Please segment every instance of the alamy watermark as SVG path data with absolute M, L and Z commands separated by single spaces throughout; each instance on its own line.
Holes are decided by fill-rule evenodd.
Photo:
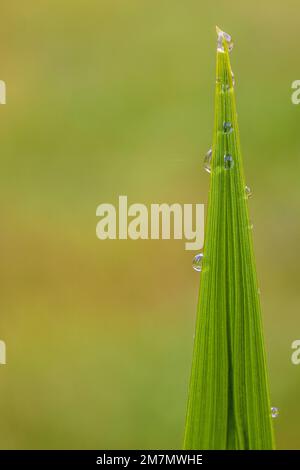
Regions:
M 292 364 L 297 365 L 299 365 L 300 363 L 300 340 L 294 340 L 291 345 L 291 348 L 294 350 L 291 356 L 291 360 Z
M 2 80 L 0 80 L 0 105 L 2 105 L 6 104 L 6 83 Z
M 199 250 L 203 248 L 204 240 L 204 204 L 184 204 L 174 203 L 170 205 L 166 203 L 158 204 L 150 204 L 149 209 L 146 205 L 139 203 L 134 203 L 128 206 L 128 199 L 126 195 L 119 196 L 119 197 L 117 208 L 112 204 L 104 203 L 99 205 L 96 210 L 96 216 L 100 217 L 96 227 L 96 234 L 99 240 L 112 239 L 130 239 L 134 240 L 141 239 L 145 240 L 150 239 L 154 240 L 161 239 L 185 239 L 185 250 Z
M 4 341 L 0 340 L 0 365 L 5 365 L 6 363 L 6 345 Z
M 0 80 L 0 105 L 2 105 L 6 104 L 6 85 L 4 81 L 2 80 Z M 6 345 L 4 341 L 0 340 L 0 365 L 5 365 L 6 363 Z
M 296 91 L 293 91 L 291 96 L 291 100 L 293 104 L 298 105 L 300 102 L 300 80 L 294 80 L 292 83 L 291 88 Z

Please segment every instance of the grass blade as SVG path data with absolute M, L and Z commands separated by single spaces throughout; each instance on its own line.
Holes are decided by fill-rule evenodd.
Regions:
M 252 236 L 241 156 L 233 80 L 229 56 L 230 43 L 228 35 L 217 29 L 218 37 L 215 101 L 215 120 L 211 167 L 211 179 L 206 228 L 192 367 L 189 392 L 184 445 L 184 449 L 274 449 L 274 442 L 267 376 L 260 304 L 252 242 Z

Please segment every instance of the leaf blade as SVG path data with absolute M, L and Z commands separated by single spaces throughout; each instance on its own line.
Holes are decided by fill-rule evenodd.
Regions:
M 275 448 L 270 409 L 269 392 L 261 315 L 252 239 L 247 202 L 245 196 L 245 183 L 240 145 L 233 81 L 227 42 L 223 36 L 223 51 L 217 50 L 215 105 L 215 119 L 211 169 L 211 181 L 207 217 L 203 264 L 197 313 L 196 330 L 189 393 L 184 445 L 185 449 L 271 449 Z M 233 131 L 226 132 L 226 123 L 230 123 Z

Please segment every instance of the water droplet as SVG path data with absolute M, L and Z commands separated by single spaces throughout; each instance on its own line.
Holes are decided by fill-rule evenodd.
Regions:
M 247 200 L 249 198 L 252 197 L 252 192 L 250 187 L 246 185 L 245 188 L 245 196 Z
M 224 157 L 224 163 L 225 169 L 229 169 L 233 168 L 234 164 L 234 162 L 232 156 L 229 154 L 225 154 Z
M 223 125 L 223 129 L 224 133 L 229 134 L 232 132 L 233 132 L 233 128 L 231 122 L 224 122 Z
M 233 72 L 231 71 L 232 82 L 233 88 L 235 85 L 235 77 Z
M 261 291 L 259 287 L 257 290 L 258 295 L 261 295 Z
M 279 415 L 279 409 L 276 407 L 271 407 L 271 417 L 273 418 L 277 418 Z
M 210 148 L 206 154 L 204 158 L 204 169 L 209 173 L 211 173 L 211 167 L 212 153 L 212 149 Z
M 192 266 L 195 271 L 200 272 L 202 269 L 202 267 L 203 253 L 200 253 L 196 255 L 195 256 L 193 259 Z
M 230 88 L 229 84 L 222 84 L 221 88 L 222 92 L 225 92 L 229 90 Z
M 220 28 L 216 27 L 217 35 L 218 36 L 217 41 L 217 51 L 220 52 L 225 52 L 224 49 L 223 41 L 224 39 L 227 43 L 228 47 L 228 51 L 231 52 L 233 48 L 233 42 L 231 36 L 227 33 L 221 30 Z
M 253 230 L 254 226 L 252 222 L 250 222 L 248 226 L 248 230 Z
M 216 84 L 219 84 L 221 88 L 221 91 L 224 92 L 228 91 L 230 89 L 230 85 L 227 83 L 223 83 L 222 79 L 221 78 L 217 78 L 216 80 Z
M 229 83 L 225 83 L 230 79 L 222 80 L 221 78 L 217 78 L 216 80 L 216 84 L 219 84 L 223 93 L 229 91 L 231 87 Z M 235 85 L 235 78 L 233 73 L 231 70 L 232 83 L 232 87 L 236 86 Z

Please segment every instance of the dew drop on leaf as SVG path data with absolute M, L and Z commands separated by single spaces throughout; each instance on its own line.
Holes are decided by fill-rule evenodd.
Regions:
M 219 28 L 217 26 L 217 33 L 218 37 L 217 42 L 217 51 L 220 52 L 224 52 L 223 40 L 224 38 L 227 43 L 228 47 L 228 51 L 231 52 L 233 48 L 233 42 L 231 36 L 227 33 L 223 31 Z
M 231 71 L 232 82 L 233 88 L 235 85 L 235 77 L 233 72 Z
M 233 157 L 229 154 L 225 154 L 224 157 L 224 166 L 226 170 L 233 168 L 234 164 Z
M 250 187 L 246 185 L 245 188 L 245 196 L 247 200 L 249 198 L 252 197 L 252 193 L 253 194 L 251 189 Z
M 271 417 L 275 419 L 276 418 L 279 416 L 279 409 L 276 407 L 271 407 Z
M 209 173 L 211 173 L 211 165 L 212 153 L 212 149 L 210 148 L 206 154 L 204 158 L 204 169 Z
M 222 83 L 221 88 L 222 92 L 225 92 L 229 90 L 230 88 L 229 84 L 225 83 L 226 84 Z
M 192 266 L 195 271 L 200 272 L 202 269 L 202 267 L 203 253 L 199 253 L 198 255 L 197 253 L 193 259 Z
M 227 121 L 226 120 L 223 124 L 223 130 L 225 134 L 230 134 L 233 130 L 233 128 L 231 122 Z

